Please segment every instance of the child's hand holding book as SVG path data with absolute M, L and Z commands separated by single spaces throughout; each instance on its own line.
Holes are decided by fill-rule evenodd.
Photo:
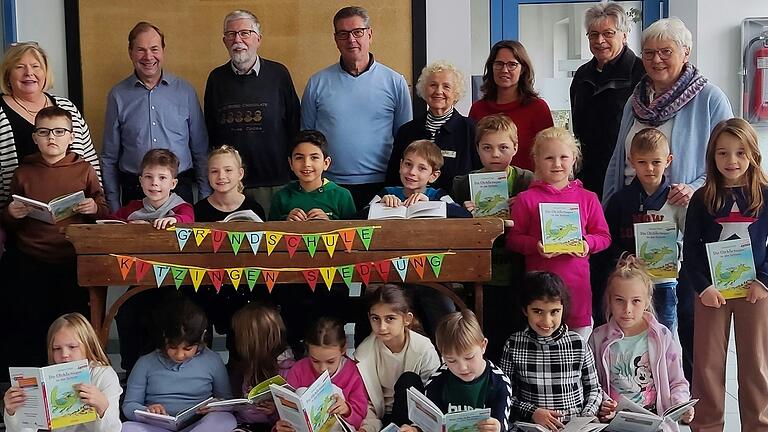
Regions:
M 11 216 L 15 219 L 21 219 L 26 217 L 30 213 L 30 208 L 21 202 L 14 200 L 8 204 L 8 211 Z
M 557 411 L 541 408 L 537 408 L 532 415 L 532 419 L 534 423 L 544 426 L 550 430 L 555 431 L 563 428 L 564 424 L 558 419 L 563 415 Z
M 346 402 L 343 397 L 338 394 L 334 394 L 333 397 L 334 401 L 333 405 L 329 408 L 328 412 L 332 415 L 337 414 L 343 417 L 347 417 L 351 412 L 351 408 Z
M 19 407 L 23 406 L 26 400 L 26 396 L 24 392 L 20 387 L 16 386 L 11 386 L 6 392 L 3 399 L 4 401 L 5 410 L 9 416 L 15 416 L 16 411 Z
M 768 289 L 760 282 L 756 280 L 752 280 L 749 284 L 746 300 L 751 303 L 754 304 L 768 297 Z
M 99 418 L 102 418 L 109 406 L 109 401 L 105 395 L 94 385 L 89 383 L 82 383 L 74 386 L 75 390 L 79 392 L 80 399 L 86 404 L 94 408 Z
M 93 198 L 86 198 L 78 203 L 78 204 L 75 208 L 75 213 L 84 214 L 96 214 L 98 210 L 98 206 Z
M 148 405 L 146 410 L 151 413 L 163 415 L 168 415 L 167 411 L 166 410 L 163 405 L 159 404 L 151 404 L 153 405 Z
M 501 428 L 501 423 L 495 418 L 491 417 L 481 421 L 476 424 L 477 430 L 479 432 L 500 432 Z

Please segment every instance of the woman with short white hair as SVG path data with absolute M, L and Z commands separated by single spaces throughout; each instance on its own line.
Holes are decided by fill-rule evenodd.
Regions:
M 612 195 L 634 180 L 636 173 L 628 161 L 630 143 L 635 134 L 643 128 L 652 127 L 662 132 L 668 139 L 671 153 L 675 160 L 665 171 L 665 180 L 670 186 L 666 204 L 686 207 L 694 191 L 703 185 L 705 178 L 705 153 L 711 131 L 720 121 L 733 117 L 731 106 L 723 91 L 707 80 L 689 60 L 692 43 L 692 35 L 679 18 L 666 18 L 651 24 L 642 34 L 642 61 L 647 74 L 635 88 L 630 100 L 625 105 L 617 142 L 605 176 L 603 201 L 607 202 Z M 694 292 L 686 282 L 684 270 L 676 290 L 678 331 L 683 351 L 683 364 L 686 378 L 691 381 L 693 356 L 693 313 L 695 298 Z
M 444 160 L 440 175 L 432 186 L 450 191 L 454 176 L 466 174 L 470 171 L 481 167 L 475 144 L 475 124 L 455 109 L 455 105 L 465 94 L 464 74 L 452 64 L 444 61 L 436 61 L 424 67 L 415 86 L 417 94 L 427 103 L 427 111 L 413 120 L 402 125 L 395 136 L 392 153 L 388 164 L 386 181 L 388 185 L 400 185 L 399 166 L 405 148 L 413 141 L 424 139 L 432 140 L 441 150 Z

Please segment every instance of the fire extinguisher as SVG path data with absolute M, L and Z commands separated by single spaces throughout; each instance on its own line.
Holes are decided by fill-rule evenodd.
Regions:
M 754 65 L 755 69 L 753 88 L 753 93 L 752 112 L 755 113 L 751 117 L 759 121 L 768 121 L 768 45 L 764 41 L 763 46 L 757 49 L 754 54 L 755 61 Z

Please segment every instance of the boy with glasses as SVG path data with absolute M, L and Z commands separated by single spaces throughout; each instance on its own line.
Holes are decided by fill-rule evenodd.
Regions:
M 8 253 L 14 255 L 3 258 L 12 260 L 13 274 L 4 275 L 3 285 L 16 288 L 18 295 L 10 313 L 16 317 L 7 333 L 14 348 L 11 364 L 43 365 L 47 363 L 45 349 L 35 349 L 40 345 L 27 343 L 45 339 L 48 324 L 56 317 L 69 312 L 80 312 L 88 316 L 88 293 L 77 285 L 75 254 L 74 246 L 65 238 L 62 227 L 75 223 L 88 223 L 107 216 L 109 211 L 99 179 L 93 166 L 77 154 L 67 150 L 73 142 L 71 113 L 59 107 L 51 106 L 40 110 L 36 117 L 33 139 L 40 151 L 26 157 L 14 173 L 10 188 L 12 194 L 44 202 L 82 190 L 85 197 L 74 209 L 73 215 L 55 224 L 51 224 L 29 217 L 31 207 L 15 200 L 8 205 L 3 214 L 3 226 L 9 234 L 9 241 L 15 242 L 17 248 L 9 248 Z

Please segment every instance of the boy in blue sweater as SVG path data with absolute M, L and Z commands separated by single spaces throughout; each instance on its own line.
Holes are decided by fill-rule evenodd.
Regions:
M 650 222 L 671 221 L 676 223 L 679 239 L 683 233 L 687 207 L 669 204 L 668 197 L 671 185 L 664 175 L 665 169 L 671 165 L 673 159 L 666 136 L 656 128 L 646 128 L 641 130 L 633 137 L 630 147 L 630 163 L 637 174 L 632 182 L 610 198 L 606 208 L 605 215 L 613 241 L 607 252 L 613 262 L 625 252 L 636 254 L 634 231 L 634 224 Z M 677 299 L 676 295 L 677 279 L 654 278 L 654 306 L 659 321 L 673 331 L 676 327 L 676 311 Z

